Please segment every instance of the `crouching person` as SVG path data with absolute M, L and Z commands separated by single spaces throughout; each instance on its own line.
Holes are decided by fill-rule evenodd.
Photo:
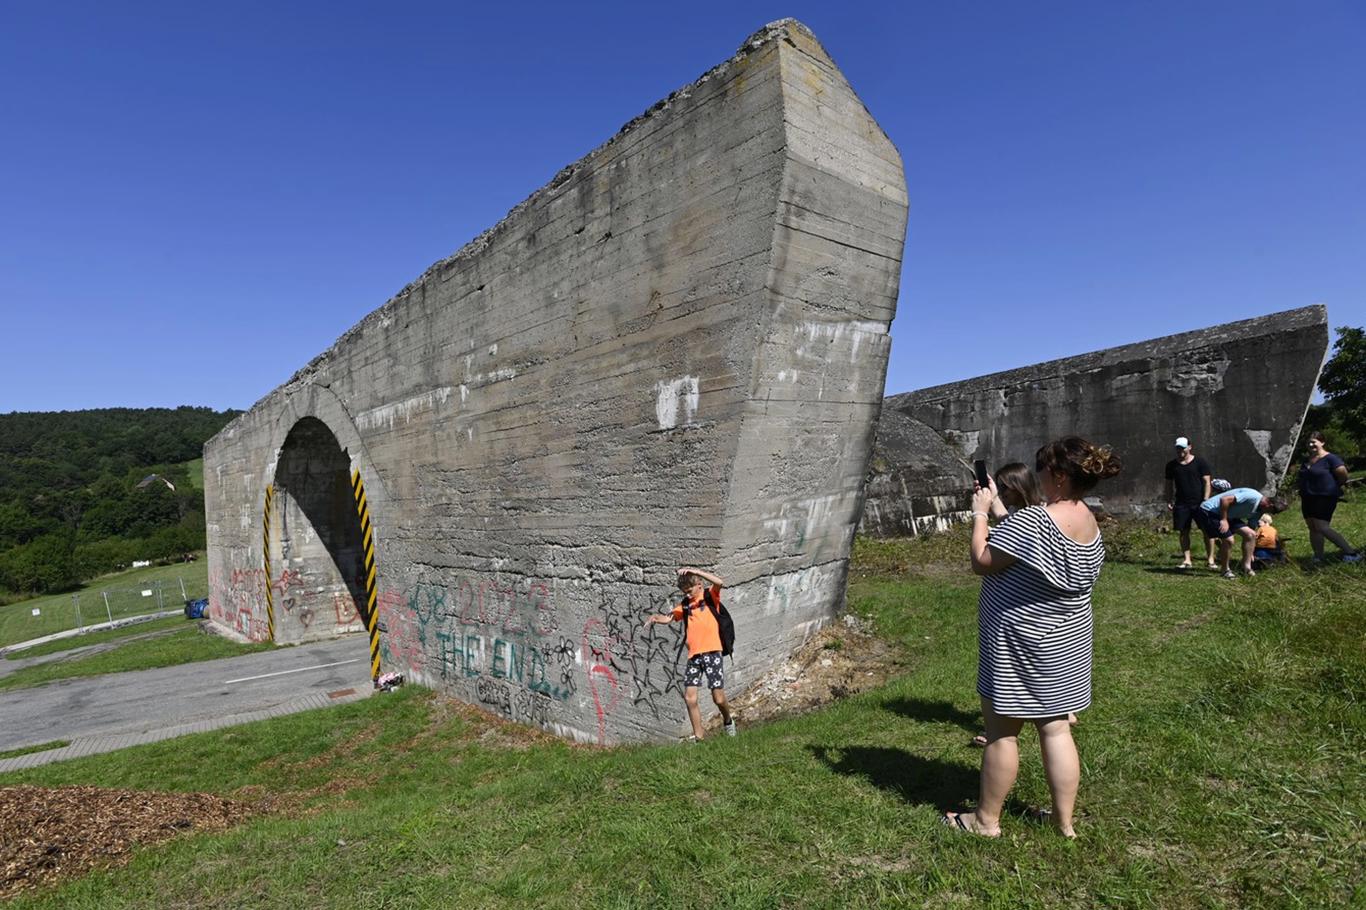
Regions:
M 722 578 L 695 567 L 678 568 L 678 587 L 684 597 L 670 614 L 651 615 L 644 624 L 683 622 L 688 656 L 684 680 L 684 696 L 693 732 L 690 740 L 699 741 L 705 738 L 698 701 L 698 690 L 704 676 L 714 702 L 721 713 L 727 735 L 733 736 L 737 733 L 736 724 L 724 692 L 722 624 L 729 625 L 729 618 L 721 604 Z
M 1230 566 L 1233 537 L 1242 538 L 1242 570 L 1248 576 L 1256 575 L 1253 565 L 1257 522 L 1264 513 L 1278 514 L 1286 508 L 1286 501 L 1279 497 L 1269 498 L 1253 488 L 1234 488 L 1225 493 L 1215 494 L 1201 504 L 1195 518 L 1203 531 L 1218 542 L 1222 575 L 1226 578 L 1235 578 Z

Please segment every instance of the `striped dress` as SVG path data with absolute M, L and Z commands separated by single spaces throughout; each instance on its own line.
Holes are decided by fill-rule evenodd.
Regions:
M 1084 710 L 1091 701 L 1092 629 L 1091 591 L 1103 564 L 1104 550 L 1099 533 L 1090 543 L 1078 544 L 1064 534 L 1042 505 L 1018 510 L 990 532 L 988 546 L 1018 560 L 1005 571 L 984 577 L 979 600 L 979 649 L 978 694 L 991 699 L 996 713 L 1015 718 L 1047 718 Z

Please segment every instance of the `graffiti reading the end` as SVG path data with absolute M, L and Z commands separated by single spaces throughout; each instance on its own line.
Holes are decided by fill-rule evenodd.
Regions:
M 402 590 L 381 589 L 376 597 L 382 665 L 457 692 L 508 719 L 543 727 L 561 724 L 603 744 L 613 740 L 614 715 L 644 711 L 656 720 L 682 713 L 681 624 L 645 625 L 643 619 L 666 608 L 657 588 L 636 582 L 558 582 L 523 576 L 454 576 L 419 582 Z M 303 630 L 334 624 L 338 632 L 364 625 L 351 595 L 333 590 L 309 592 L 306 578 L 295 568 L 268 580 L 282 610 Z M 264 635 L 265 621 L 256 617 L 267 579 L 259 568 L 215 574 L 211 581 L 211 609 L 217 607 L 220 620 L 246 634 Z M 573 631 L 560 628 L 562 614 L 586 617 Z M 560 596 L 568 601 L 561 614 L 555 602 L 557 583 Z

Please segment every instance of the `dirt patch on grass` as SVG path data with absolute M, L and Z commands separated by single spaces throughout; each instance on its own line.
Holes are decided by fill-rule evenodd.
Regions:
M 880 872 L 897 873 L 907 872 L 916 865 L 908 858 L 902 857 L 890 857 L 878 855 L 869 855 L 867 856 L 852 856 L 844 858 L 843 862 L 850 867 L 872 869 Z
M 205 793 L 167 793 L 85 787 L 46 788 L 33 786 L 0 787 L 0 900 L 24 891 L 125 861 L 134 847 L 159 843 L 187 832 L 207 832 L 227 829 L 258 813 L 258 807 Z
M 1203 611 L 1177 623 L 1169 630 L 1155 637 L 1156 643 L 1161 644 L 1167 643 L 1179 636 L 1205 625 L 1214 620 L 1218 614 L 1213 609 Z
M 433 741 L 448 742 L 454 740 L 477 743 L 487 746 L 517 750 L 524 750 L 533 746 L 562 742 L 558 737 L 539 729 L 509 720 L 501 715 L 437 692 L 424 693 L 428 709 L 427 723 L 423 729 L 394 748 L 399 751 L 407 751 Z
M 730 700 L 741 724 L 761 722 L 787 715 L 801 713 L 882 685 L 897 672 L 899 655 L 894 646 L 872 634 L 856 616 L 847 613 L 842 619 L 823 630 L 800 647 L 793 655 L 738 696 Z M 720 720 L 717 716 L 711 724 L 719 729 Z

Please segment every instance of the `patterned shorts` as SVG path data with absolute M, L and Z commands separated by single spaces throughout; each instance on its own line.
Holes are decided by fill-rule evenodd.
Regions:
M 709 689 L 719 689 L 724 688 L 723 661 L 722 653 L 714 651 L 696 655 L 688 659 L 686 666 L 684 683 L 686 687 L 698 687 L 701 682 L 701 677 L 705 672 Z

